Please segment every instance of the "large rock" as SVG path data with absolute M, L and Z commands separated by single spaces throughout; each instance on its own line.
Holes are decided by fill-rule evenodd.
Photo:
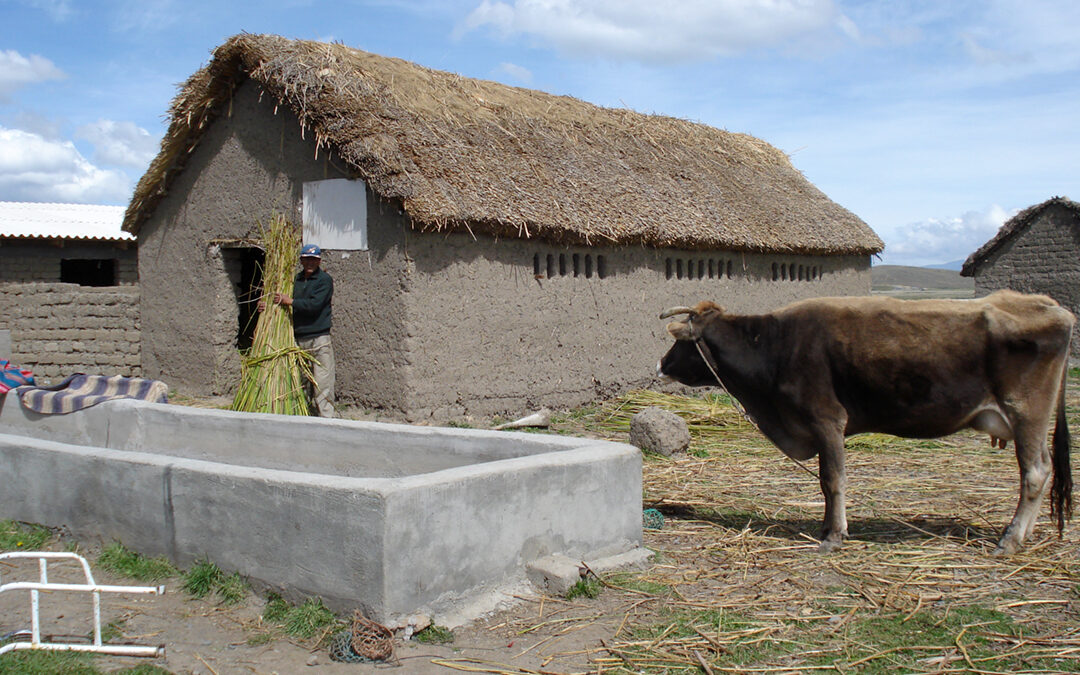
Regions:
M 685 451 L 688 447 L 691 439 L 687 424 L 677 415 L 656 407 L 648 407 L 633 416 L 630 423 L 630 443 L 645 451 L 658 453 L 666 456 Z

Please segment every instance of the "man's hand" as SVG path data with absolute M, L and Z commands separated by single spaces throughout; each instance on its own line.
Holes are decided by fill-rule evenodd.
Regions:
M 271 300 L 275 304 L 287 306 L 291 306 L 293 301 L 291 297 L 280 293 L 274 293 L 274 294 Z M 257 308 L 259 312 L 265 311 L 267 305 L 265 300 L 261 299 L 257 302 Z
M 290 306 L 293 304 L 293 300 L 290 296 L 279 293 L 275 293 L 273 301 L 277 304 L 286 306 Z

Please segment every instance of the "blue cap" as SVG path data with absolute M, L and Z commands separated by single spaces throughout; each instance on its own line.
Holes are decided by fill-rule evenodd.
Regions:
M 314 244 L 308 244 L 303 246 L 300 253 L 300 257 L 310 257 L 321 258 L 321 248 Z

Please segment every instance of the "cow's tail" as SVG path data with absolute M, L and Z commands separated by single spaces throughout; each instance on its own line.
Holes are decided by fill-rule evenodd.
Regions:
M 1056 521 L 1059 537 L 1063 534 L 1064 522 L 1072 517 L 1072 492 L 1073 482 L 1071 472 L 1070 447 L 1070 435 L 1067 423 L 1065 396 L 1068 368 L 1068 362 L 1066 358 L 1063 369 L 1057 408 L 1056 423 L 1052 442 L 1053 454 L 1053 480 L 1051 492 L 1051 518 Z

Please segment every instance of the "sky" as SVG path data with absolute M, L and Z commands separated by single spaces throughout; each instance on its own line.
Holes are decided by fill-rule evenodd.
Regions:
M 125 205 L 158 148 L 167 124 L 165 115 L 179 85 L 210 59 L 212 50 L 233 34 L 248 32 L 333 42 L 467 76 L 579 98 L 598 105 L 673 116 L 759 137 L 788 154 L 795 166 L 825 194 L 866 221 L 887 244 L 876 264 L 928 265 L 963 260 L 1019 210 L 1059 195 L 1080 201 L 1080 1 L 1066 0 L 266 0 L 251 2 L 223 0 L 0 0 L 0 201 L 48 201 Z

